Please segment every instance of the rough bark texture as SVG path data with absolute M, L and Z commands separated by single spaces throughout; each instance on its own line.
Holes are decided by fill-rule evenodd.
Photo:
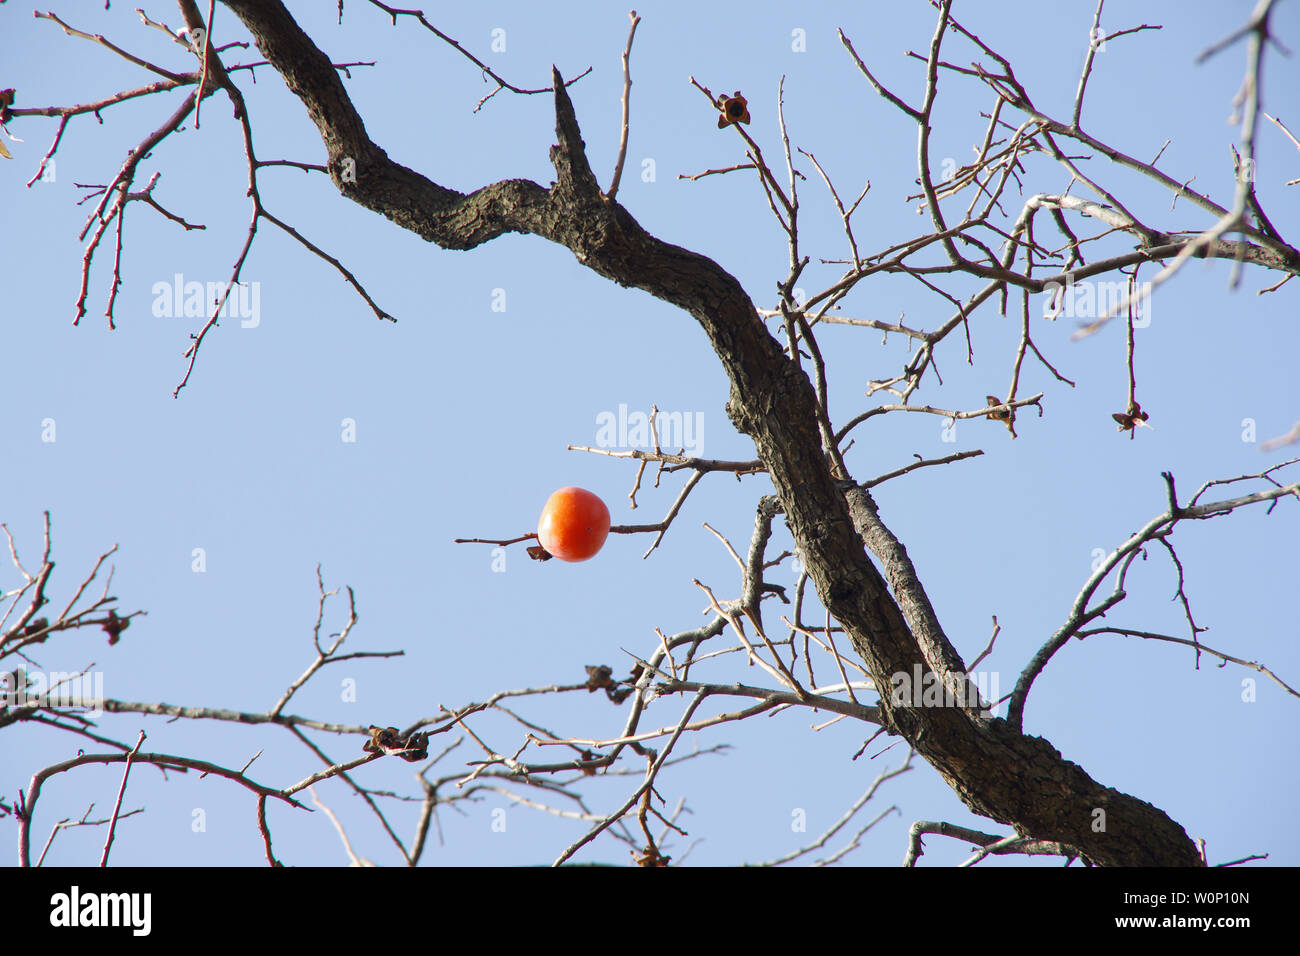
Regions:
M 890 688 L 892 674 L 912 674 L 914 665 L 937 672 L 947 684 L 964 680 L 962 659 L 947 640 L 903 546 L 884 526 L 867 492 L 835 480 L 828 465 L 817 426 L 815 393 L 806 375 L 788 360 L 737 280 L 711 259 L 650 236 L 620 204 L 606 200 L 588 164 L 573 108 L 557 72 L 554 76 L 558 144 L 550 149 L 557 179 L 549 189 L 527 180 L 502 180 L 465 196 L 392 161 L 368 136 L 333 66 L 277 0 L 223 0 L 252 34 L 261 52 L 304 104 L 328 151 L 331 176 L 345 196 L 445 249 L 468 249 L 508 232 L 530 233 L 568 247 L 582 264 L 619 284 L 640 288 L 691 313 L 704 328 L 731 382 L 728 416 L 754 443 L 776 489 L 805 566 L 824 605 L 848 634 L 879 688 Z M 982 717 L 977 707 L 922 707 L 892 702 L 885 692 L 880 703 L 886 729 L 907 739 L 975 812 L 1012 827 L 1022 835 L 1072 845 L 1090 862 L 1108 865 L 1200 865 L 1199 853 L 1182 828 L 1155 806 L 1097 783 L 1042 738 L 1019 734 L 1003 720 Z M 868 557 L 867 547 L 879 558 L 889 584 Z

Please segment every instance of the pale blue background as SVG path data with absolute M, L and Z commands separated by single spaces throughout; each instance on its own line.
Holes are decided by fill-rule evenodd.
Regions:
M 766 478 L 712 475 L 697 488 L 659 551 L 642 562 L 649 536 L 616 536 L 586 565 L 533 564 L 516 545 L 498 574 L 487 546 L 453 545 L 454 536 L 513 536 L 530 530 L 550 490 L 573 483 L 599 492 L 620 524 L 659 521 L 685 480 L 671 475 L 627 510 L 634 465 L 565 450 L 595 441 L 595 417 L 620 405 L 704 414 L 703 455 L 753 457 L 725 417 L 726 377 L 691 317 L 582 269 L 566 249 L 514 235 L 467 253 L 442 251 L 340 197 L 325 177 L 286 168 L 260 174 L 265 205 L 350 267 L 398 324 L 380 323 L 333 269 L 264 221 L 243 276 L 261 283 L 261 326 L 226 321 L 208 337 L 189 387 L 173 401 L 193 320 L 153 317 L 151 285 L 172 277 L 224 281 L 244 239 L 250 210 L 240 135 L 224 96 L 203 104 L 200 130 L 171 136 L 138 170 L 137 188 L 161 169 L 156 198 L 206 231 L 186 233 L 137 203 L 128 213 L 116 332 L 105 328 L 111 245 L 96 256 L 87 318 L 73 328 L 85 211 L 74 183 L 106 183 L 127 151 L 175 109 L 177 92 L 72 120 L 57 155 L 56 181 L 24 188 L 57 127 L 54 120 L 13 121 L 15 160 L 0 164 L 5 200 L 4 402 L 0 409 L 0 511 L 31 565 L 38 559 L 42 509 L 52 511 L 59 607 L 101 551 L 118 542 L 113 590 L 125 611 L 148 610 L 111 650 L 98 630 L 62 635 L 38 656 L 47 669 L 102 668 L 109 697 L 265 712 L 310 661 L 318 561 L 329 587 L 354 586 L 361 616 L 350 650 L 406 650 L 404 659 L 331 665 L 287 709 L 349 724 L 399 725 L 512 688 L 581 681 L 584 664 L 610 663 L 620 674 L 666 634 L 703 623 L 697 577 L 723 598 L 738 594 L 738 569 L 702 521 L 745 549 Z M 1160 470 L 1174 470 L 1182 493 L 1287 457 L 1242 441 L 1242 419 L 1255 419 L 1260 440 L 1285 432 L 1300 415 L 1296 284 L 1257 298 L 1281 276 L 1248 269 L 1239 292 L 1227 290 L 1227 264 L 1194 262 L 1158 294 L 1137 346 L 1139 398 L 1155 426 L 1129 441 L 1109 418 L 1127 401 L 1122 324 L 1072 343 L 1073 321 L 1034 322 L 1037 343 L 1078 388 L 1064 388 L 1028 358 L 1020 394 L 1046 390 L 1046 418 L 1022 412 L 1015 442 L 997 422 L 960 422 L 955 445 L 942 443 L 938 417 L 891 415 L 858 428 L 848 462 L 860 479 L 959 449 L 984 448 L 985 457 L 891 482 L 876 492 L 885 519 L 908 546 L 950 637 L 969 662 L 986 644 L 995 614 L 1003 629 L 991 661 L 1006 694 L 1023 664 L 1062 620 L 1093 562 L 1166 506 Z M 834 35 L 842 26 L 883 83 L 918 104 L 923 69 L 903 53 L 928 49 L 934 15 L 925 3 L 711 5 L 645 2 L 633 57 L 632 138 L 620 199 L 649 231 L 716 258 L 767 308 L 786 269 L 786 243 L 749 172 L 685 183 L 676 177 L 743 161 L 743 151 L 686 78 L 749 97 L 753 134 L 778 164 L 775 94 L 782 73 L 791 142 L 815 153 L 846 198 L 873 182 L 855 222 L 863 253 L 918 234 L 914 124 L 871 91 Z M 1300 864 L 1295 731 L 1300 704 L 1266 678 L 1172 646 L 1101 637 L 1062 649 L 1032 692 L 1025 723 L 1099 780 L 1162 806 L 1220 861 L 1267 852 L 1270 864 Z M 379 61 L 345 81 L 372 137 L 395 159 L 462 191 L 508 176 L 551 181 L 551 100 L 500 94 L 473 114 L 486 86 L 474 66 L 408 19 L 395 27 L 368 5 L 294 4 L 297 19 L 333 59 Z M 845 720 L 814 734 L 826 715 L 790 712 L 708 731 L 678 745 L 734 747 L 670 769 L 657 784 L 670 809 L 685 795 L 689 835 L 664 846 L 689 864 L 728 864 L 777 857 L 822 832 L 902 750 L 850 760 L 872 728 Z M 1083 125 L 1133 155 L 1150 159 L 1170 137 L 1161 167 L 1226 205 L 1232 198 L 1228 115 L 1244 69 L 1242 45 L 1196 67 L 1194 55 L 1244 21 L 1249 3 L 1116 4 L 1103 26 L 1165 25 L 1112 43 L 1096 60 Z M 1194 610 L 1208 644 L 1300 680 L 1295 601 L 1297 501 L 1177 530 Z M 626 9 L 612 4 L 440 4 L 433 21 L 519 86 L 547 86 L 552 62 L 568 75 L 596 68 L 571 90 L 595 172 L 607 184 L 617 148 Z M 136 769 L 124 805 L 149 810 L 119 825 L 115 864 L 259 864 L 253 797 L 223 781 Z M 0 85 L 18 88 L 17 106 L 82 103 L 153 78 L 11 2 L 0 8 Z M 1010 58 L 1040 107 L 1068 120 L 1094 4 L 956 4 L 956 16 Z M 488 796 L 462 816 L 445 808 L 428 864 L 547 863 L 586 827 Z M 113 737 L 237 766 L 265 748 L 250 774 L 283 787 L 319 769 L 319 761 L 281 729 L 124 716 L 102 721 Z M 974 319 L 975 367 L 955 335 L 939 354 L 946 387 L 929 377 L 917 401 L 970 409 L 1006 391 L 1020 323 L 985 305 Z M 862 819 L 897 804 L 852 861 L 896 865 L 913 819 L 941 819 L 1005 833 L 971 814 L 924 764 L 882 790 Z M 270 68 L 236 75 L 251 108 L 258 156 L 322 162 L 323 149 L 301 106 Z M 908 350 L 862 329 L 825 328 L 836 424 L 871 406 L 864 383 L 897 372 Z M 1172 565 L 1156 549 L 1130 574 L 1130 597 L 1110 622 L 1185 636 Z M 806 291 L 834 280 L 847 247 L 816 171 L 800 158 Z M 179 71 L 194 62 L 122 5 L 54 3 L 63 19 Z M 935 115 L 933 159 L 969 160 L 993 97 L 978 85 L 945 74 Z M 951 308 L 910 279 L 877 277 L 861 285 L 843 313 L 934 328 Z M 1300 154 L 1267 122 L 1259 132 L 1259 194 L 1275 225 L 1296 242 Z M 52 779 L 36 812 L 36 847 L 60 818 L 109 812 L 121 776 L 117 766 Z M 10 726 L 0 738 L 0 789 L 10 801 L 35 771 L 89 743 L 68 735 Z M 515 711 L 559 734 L 614 735 L 625 717 L 599 695 L 514 701 Z M 1133 174 L 1094 162 L 1089 167 L 1151 225 L 1205 229 L 1211 218 Z M 347 861 L 327 817 L 272 807 L 277 853 L 291 865 Z M 388 865 L 399 859 L 371 813 L 338 781 L 319 788 L 361 854 Z M 1264 107 L 1300 131 L 1296 60 L 1268 54 Z M 58 837 L 51 863 L 96 863 L 104 833 L 82 828 Z M 366 786 L 415 793 L 412 765 L 389 759 L 356 774 Z M 644 766 L 629 759 L 632 774 L 589 784 L 592 810 L 617 807 Z M 1043 159 L 1029 161 L 1024 194 L 1062 191 L 1069 176 Z M 523 735 L 503 719 L 478 717 L 473 725 L 497 750 L 513 752 Z M 698 677 L 770 684 L 732 654 Z M 930 837 L 925 866 L 964 859 L 966 845 Z M 1280 3 L 1275 29 L 1292 48 L 1300 46 L 1300 13 Z M 676 723 L 685 701 L 655 702 L 642 726 Z M 605 839 L 578 859 L 626 862 L 626 846 Z M 316 737 L 336 761 L 358 753 L 360 738 Z M 389 805 L 390 818 L 409 843 L 417 804 Z M 967 65 L 973 49 L 950 33 L 944 59 Z M 218 4 L 216 41 L 245 36 Z M 435 773 L 481 755 L 468 739 Z M 174 5 L 151 3 L 150 15 L 177 25 Z M 1039 242 L 1060 245 L 1048 218 L 1039 217 Z M 1255 676 L 1259 701 L 1242 704 L 1242 681 Z M 339 701 L 342 680 L 357 681 L 358 703 Z M 57 443 L 41 443 L 42 419 L 57 420 Z M 358 442 L 340 441 L 342 419 L 356 419 Z M 206 548 L 207 573 L 191 572 L 193 548 Z M 506 29 L 506 53 L 488 50 L 495 27 Z M 793 29 L 806 30 L 807 53 L 791 52 Z M 948 291 L 968 296 L 976 283 L 945 279 Z M 702 714 L 744 706 L 728 699 L 707 702 Z M 1023 200 L 1012 187 L 1002 201 L 1013 217 Z M 506 289 L 506 312 L 491 311 L 493 289 Z M 506 832 L 493 832 L 493 811 L 506 806 Z M 773 634 L 788 608 L 767 605 Z M 790 543 L 779 521 L 771 556 Z M 18 582 L 6 560 L 0 590 Z M 793 585 L 788 562 L 771 579 Z

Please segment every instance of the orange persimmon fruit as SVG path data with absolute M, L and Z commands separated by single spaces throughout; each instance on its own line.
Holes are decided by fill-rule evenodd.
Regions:
M 555 491 L 545 503 L 538 525 L 538 540 L 548 553 L 562 561 L 577 562 L 588 560 L 600 551 L 610 531 L 610 512 L 600 497 L 584 489 L 570 486 Z

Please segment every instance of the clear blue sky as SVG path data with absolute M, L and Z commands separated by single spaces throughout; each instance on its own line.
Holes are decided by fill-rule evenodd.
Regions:
M 348 266 L 397 324 L 379 322 L 332 268 L 263 222 L 243 275 L 261 291 L 256 328 L 228 319 L 208 337 L 189 387 L 173 400 L 196 319 L 154 315 L 155 283 L 226 280 L 245 235 L 250 211 L 239 131 L 223 95 L 203 104 L 200 128 L 169 137 L 138 170 L 137 188 L 159 171 L 158 201 L 206 230 L 188 233 L 137 203 L 128 212 L 115 332 L 102 316 L 111 280 L 111 245 L 95 257 L 86 318 L 72 327 L 81 265 L 79 183 L 106 183 L 127 151 L 172 113 L 182 94 L 171 92 L 70 121 L 51 181 L 26 188 L 58 121 L 20 119 L 4 162 L 5 377 L 0 416 L 0 511 L 29 563 L 38 557 L 43 509 L 53 513 L 56 604 L 61 607 L 100 552 L 118 543 L 112 589 L 123 611 L 148 610 L 111 649 L 98 631 L 61 635 L 36 657 L 47 670 L 100 669 L 109 697 L 265 712 L 310 662 L 318 562 L 329 587 L 353 586 L 360 614 L 351 651 L 405 650 L 401 659 L 330 666 L 291 702 L 290 712 L 348 724 L 404 725 L 505 689 L 582 681 L 587 663 L 625 670 L 666 634 L 703 624 L 697 578 L 726 599 L 738 595 L 738 568 L 703 521 L 744 551 L 766 478 L 706 477 L 649 560 L 647 536 L 617 536 L 588 564 L 532 563 L 516 545 L 498 574 L 488 547 L 451 543 L 458 536 L 508 537 L 531 531 L 550 491 L 574 483 L 603 495 L 617 524 L 659 521 L 685 480 L 677 473 L 626 506 L 635 466 L 565 449 L 595 443 L 600 414 L 651 407 L 702 417 L 702 456 L 746 459 L 754 448 L 725 418 L 726 376 L 691 317 L 584 270 L 566 249 L 514 235 L 467 253 L 443 251 L 342 199 L 323 175 L 268 168 L 258 178 L 267 208 Z M 997 422 L 961 421 L 953 445 L 931 415 L 885 416 L 857 429 L 848 465 L 864 480 L 924 457 L 980 447 L 983 457 L 892 481 L 877 491 L 883 517 L 907 545 L 950 638 L 969 662 L 986 645 L 994 614 L 1003 627 L 989 669 L 1007 693 L 1025 662 L 1063 620 L 1099 549 L 1108 552 L 1166 505 L 1161 470 L 1173 470 L 1183 492 L 1287 457 L 1242 440 L 1244 418 L 1268 439 L 1299 419 L 1297 284 L 1257 297 L 1281 277 L 1251 269 L 1234 293 L 1227 264 L 1194 262 L 1159 292 L 1137 342 L 1139 398 L 1155 426 L 1130 441 L 1109 418 L 1128 400 L 1122 324 L 1075 343 L 1072 320 L 1035 321 L 1036 342 L 1077 389 L 1028 360 L 1020 394 L 1045 391 L 1045 417 L 1022 412 L 1015 442 Z M 767 308 L 786 269 L 786 244 L 751 173 L 677 180 L 744 159 L 689 79 L 749 97 L 753 134 L 774 164 L 781 157 L 774 102 L 782 74 L 791 143 L 814 153 L 846 197 L 872 181 L 855 223 L 864 253 L 918 235 L 914 125 L 872 91 L 835 37 L 841 26 L 881 80 L 914 104 L 933 23 L 928 4 L 712 5 L 644 2 L 634 53 L 631 143 L 620 199 L 650 232 L 716 258 Z M 1033 689 L 1025 722 L 1100 781 L 1163 807 L 1220 861 L 1263 852 L 1273 864 L 1300 864 L 1295 730 L 1300 703 L 1261 675 L 1174 647 L 1105 636 L 1063 648 Z M 489 89 L 474 66 L 409 20 L 395 27 L 367 4 L 296 3 L 294 16 L 333 59 L 378 61 L 345 81 L 371 136 L 396 160 L 461 191 L 510 176 L 550 183 L 551 99 L 502 93 L 472 113 Z M 851 760 L 872 727 L 801 711 L 696 734 L 677 750 L 732 745 L 665 771 L 657 788 L 689 832 L 664 848 L 689 864 L 750 863 L 785 854 L 828 827 L 902 749 Z M 1102 26 L 1164 25 L 1108 44 L 1090 82 L 1084 127 L 1127 152 L 1159 163 L 1225 205 L 1232 197 L 1228 115 L 1244 69 L 1240 45 L 1197 67 L 1195 54 L 1239 25 L 1248 4 L 1114 4 Z M 1294 596 L 1298 515 L 1294 500 L 1177 530 L 1190 596 L 1207 644 L 1300 680 Z M 595 69 L 571 90 L 594 170 L 607 184 L 617 149 L 625 7 L 513 3 L 439 5 L 433 21 L 518 86 L 546 87 L 552 62 L 568 75 Z M 137 769 L 124 804 L 149 810 L 119 825 L 115 864 L 257 864 L 262 858 L 251 796 L 230 783 Z M 88 102 L 152 77 L 11 1 L 0 8 L 0 80 L 24 107 Z M 956 4 L 955 15 L 1003 53 L 1044 111 L 1067 116 L 1086 46 L 1093 4 Z M 463 815 L 445 809 L 426 864 L 547 863 L 585 827 L 489 795 Z M 237 766 L 264 750 L 249 774 L 282 787 L 315 772 L 320 762 L 282 730 L 129 716 L 103 719 L 110 736 Z M 971 323 L 976 364 L 950 339 L 917 402 L 971 409 L 1007 389 L 1019 325 L 986 305 Z M 967 812 L 934 772 L 922 764 L 881 790 L 862 822 L 896 804 L 851 860 L 896 865 L 913 819 L 941 820 L 1004 832 Z M 872 406 L 865 383 L 896 373 L 909 354 L 901 340 L 839 326 L 823 331 L 837 424 Z M 260 157 L 323 162 L 324 151 L 300 104 L 266 66 L 240 75 Z M 193 61 L 122 6 L 53 2 L 62 19 L 178 71 Z M 822 183 L 802 158 L 803 248 L 815 258 L 799 285 L 811 293 L 839 277 L 846 243 Z M 1259 130 L 1259 194 L 1274 223 L 1294 243 L 1300 214 L 1300 153 L 1269 123 Z M 1153 548 L 1110 623 L 1185 635 L 1170 561 Z M 983 135 L 991 94 L 946 75 L 935 115 L 932 157 L 965 162 Z M 934 328 L 951 307 L 910 279 L 877 278 L 859 286 L 843 314 Z M 47 784 L 33 834 L 39 845 L 56 820 L 110 810 L 121 772 L 84 768 Z M 38 768 L 93 745 L 68 735 L 10 726 L 0 737 L 0 790 L 9 801 Z M 602 738 L 622 727 L 623 710 L 587 694 L 516 702 L 516 712 L 557 733 Z M 335 865 L 347 860 L 326 816 L 272 808 L 277 853 L 289 864 Z M 1207 228 L 1209 216 L 1097 158 L 1090 167 L 1148 222 L 1170 230 Z M 390 865 L 398 857 L 370 812 L 337 780 L 319 788 L 361 854 Z M 1296 59 L 1268 57 L 1264 108 L 1300 131 Z M 48 858 L 59 865 L 97 861 L 101 831 L 65 831 Z M 390 758 L 357 773 L 366 786 L 414 793 L 413 766 Z M 590 782 L 591 810 L 617 807 L 644 768 L 624 762 L 631 775 Z M 1061 192 L 1069 177 L 1041 158 L 1026 163 L 1024 194 Z M 472 727 L 504 753 L 523 741 L 517 726 L 491 716 Z M 768 684 L 733 653 L 700 678 Z M 1292 49 L 1300 45 L 1300 13 L 1281 3 L 1274 26 Z M 925 865 L 958 862 L 967 846 L 931 837 Z M 642 726 L 675 724 L 685 700 L 653 703 Z M 604 838 L 579 859 L 626 862 L 626 846 Z M 359 753 L 360 738 L 316 737 L 336 761 Z M 218 4 L 214 39 L 245 39 L 237 20 Z M 389 804 L 390 819 L 409 840 L 417 804 Z M 481 755 L 467 738 L 435 774 Z M 950 35 L 944 59 L 965 65 L 975 52 Z M 151 3 L 151 16 L 178 25 L 175 5 Z M 736 709 L 735 699 L 707 702 L 702 713 Z M 1246 678 L 1257 678 L 1257 701 L 1241 702 Z M 950 279 L 948 291 L 968 296 L 978 285 Z M 341 441 L 343 419 L 356 421 L 356 442 Z M 791 543 L 780 521 L 769 554 Z M 341 682 L 355 681 L 357 701 L 341 701 Z M 789 608 L 767 605 L 772 632 Z M 6 560 L 0 591 L 19 582 Z M 788 561 L 771 579 L 793 585 Z M 1039 241 L 1058 244 L 1045 217 Z

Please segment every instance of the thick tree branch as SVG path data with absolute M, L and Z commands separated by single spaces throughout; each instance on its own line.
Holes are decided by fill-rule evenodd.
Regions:
M 557 143 L 550 152 L 558 179 L 549 190 L 528 180 L 505 180 L 465 195 L 442 186 L 390 159 L 371 139 L 329 61 L 275 0 L 224 0 L 251 33 L 263 55 L 304 104 L 328 151 L 331 177 L 347 197 L 446 249 L 468 249 L 508 232 L 530 233 L 568 247 L 581 264 L 621 285 L 639 288 L 692 314 L 704 329 L 731 382 L 727 412 L 737 428 L 751 437 L 775 487 L 790 528 L 822 603 L 849 635 L 878 688 L 890 688 L 893 676 L 934 669 L 947 681 L 962 670 L 961 658 L 947 641 L 901 544 L 891 540 L 862 491 L 853 492 L 853 510 L 827 462 L 818 423 L 818 400 L 811 382 L 781 350 L 738 280 L 711 259 L 648 235 L 623 207 L 603 196 L 587 160 L 573 106 L 557 70 L 554 74 Z M 1042 739 L 1020 735 L 1004 721 L 982 717 L 977 701 L 954 707 L 924 707 L 883 692 L 879 711 L 884 728 L 907 739 L 974 811 L 1014 827 L 1021 835 L 1078 846 L 1094 862 L 1122 865 L 1200 865 L 1196 848 L 1179 825 L 1155 807 L 1099 784 Z M 865 538 L 880 553 L 895 596 L 862 547 Z M 1093 830 L 1097 808 L 1107 811 L 1105 832 Z

